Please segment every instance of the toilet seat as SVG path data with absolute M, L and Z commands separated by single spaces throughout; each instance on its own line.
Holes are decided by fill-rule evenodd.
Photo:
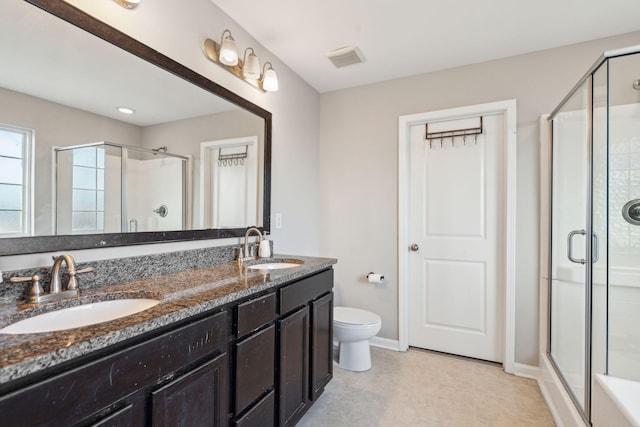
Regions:
M 344 327 L 371 326 L 381 323 L 381 319 L 378 315 L 365 310 L 349 307 L 334 307 L 334 323 Z

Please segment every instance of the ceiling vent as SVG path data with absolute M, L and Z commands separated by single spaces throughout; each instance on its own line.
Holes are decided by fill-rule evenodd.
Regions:
M 350 65 L 361 63 L 365 61 L 364 55 L 362 53 L 357 47 L 353 46 L 349 46 L 336 49 L 328 52 L 327 56 L 337 69 L 343 67 Z

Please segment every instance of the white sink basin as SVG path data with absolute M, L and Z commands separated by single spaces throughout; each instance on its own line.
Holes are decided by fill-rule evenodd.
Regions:
M 248 269 L 265 270 L 270 270 L 283 269 L 297 267 L 301 265 L 300 263 L 282 262 L 269 262 L 267 263 L 263 263 L 247 266 Z
M 86 304 L 45 313 L 22 320 L 0 329 L 0 333 L 9 334 L 24 334 L 57 331 L 69 329 L 101 323 L 134 314 L 148 309 L 158 304 L 160 300 L 150 299 L 120 299 Z

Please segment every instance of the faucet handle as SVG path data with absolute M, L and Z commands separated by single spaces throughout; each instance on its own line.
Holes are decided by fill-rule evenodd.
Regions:
M 82 274 L 92 272 L 94 271 L 94 268 L 92 267 L 87 267 L 85 268 L 76 270 L 75 274 Z
M 85 267 L 87 268 L 79 269 L 70 269 L 69 272 L 69 281 L 67 285 L 67 289 L 70 290 L 77 290 L 79 286 L 79 283 L 77 278 L 77 274 L 81 274 L 90 272 L 94 271 L 93 267 Z
M 13 283 L 32 282 L 31 288 L 29 292 L 29 296 L 28 301 L 30 302 L 34 301 L 44 293 L 44 291 L 40 283 L 40 276 L 36 274 L 32 275 L 34 276 L 28 277 L 12 277 L 8 280 Z
M 36 282 L 37 280 L 39 283 L 40 278 L 39 275 L 35 274 L 33 276 L 23 277 L 12 277 L 8 280 L 13 283 L 18 283 L 32 281 Z

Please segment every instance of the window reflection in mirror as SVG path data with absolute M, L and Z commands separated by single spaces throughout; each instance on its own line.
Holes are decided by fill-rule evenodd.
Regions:
M 32 165 L 31 158 L 33 135 L 32 130 L 0 123 L 0 237 L 27 236 L 31 234 L 31 223 Z

